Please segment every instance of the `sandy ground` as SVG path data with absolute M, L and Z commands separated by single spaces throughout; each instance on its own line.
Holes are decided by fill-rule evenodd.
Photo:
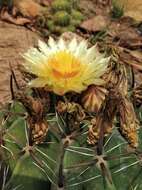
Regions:
M 21 83 L 21 78 L 20 73 L 17 68 L 18 64 L 20 64 L 23 62 L 21 54 L 26 51 L 29 47 L 36 44 L 39 37 L 38 35 L 28 30 L 23 27 L 13 25 L 8 23 L 2 22 L 0 20 L 0 106 L 11 99 L 10 90 L 10 76 L 11 72 L 10 70 L 9 63 L 11 64 L 16 74 L 16 77 L 19 83 Z

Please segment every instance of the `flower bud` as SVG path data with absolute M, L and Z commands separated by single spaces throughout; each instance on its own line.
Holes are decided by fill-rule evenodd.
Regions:
M 88 135 L 88 143 L 91 144 L 95 145 L 98 141 L 100 138 L 104 138 L 106 136 L 111 133 L 114 125 L 114 119 L 116 115 L 117 112 L 118 102 L 120 98 L 120 94 L 113 90 L 109 92 L 108 96 L 107 96 L 105 101 L 97 115 L 95 119 L 91 120 L 91 127 L 89 128 Z
M 107 95 L 107 90 L 103 87 L 92 85 L 90 86 L 89 86 L 87 90 L 83 92 L 81 102 L 83 106 L 88 112 L 92 112 L 97 113 L 99 110 L 102 104 L 105 99 L 106 93 Z
M 62 101 L 59 101 L 57 104 L 56 109 L 58 113 L 62 113 L 61 114 L 66 112 L 67 110 L 67 104 Z
M 47 122 L 43 120 L 43 121 L 34 122 L 32 118 L 30 118 L 29 121 L 29 125 L 31 132 L 31 139 L 32 143 L 39 144 L 43 142 L 47 134 L 49 127 L 48 123 Z

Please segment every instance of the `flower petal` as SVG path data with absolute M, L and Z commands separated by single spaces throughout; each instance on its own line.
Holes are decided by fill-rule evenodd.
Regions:
M 68 48 L 73 54 L 76 50 L 77 46 L 77 42 L 76 38 L 71 39 L 73 40 L 68 44 Z
M 33 79 L 33 80 L 29 82 L 29 86 L 31 87 L 35 87 L 35 88 L 39 87 L 43 87 L 49 83 L 47 81 L 49 80 L 45 78 L 35 78 L 37 79 Z
M 43 54 L 48 55 L 49 51 L 50 51 L 49 48 L 46 43 L 45 43 L 40 40 L 38 42 L 38 46 L 40 50 Z
M 27 70 L 31 73 L 37 76 L 37 78 L 31 81 L 29 85 L 32 87 L 48 87 L 45 89 L 52 91 L 58 95 L 62 95 L 68 92 L 74 92 L 79 93 L 86 89 L 89 85 L 93 84 L 98 85 L 102 85 L 106 83 L 101 77 L 107 70 L 109 58 L 105 58 L 104 54 L 100 54 L 96 46 L 88 48 L 86 39 L 78 43 L 75 37 L 68 45 L 62 38 L 57 42 L 52 38 L 50 37 L 47 45 L 40 40 L 38 44 L 40 49 L 32 48 L 26 53 L 22 56 L 25 58 L 26 62 L 24 65 Z
M 61 38 L 58 43 L 59 50 L 65 50 L 66 46 L 64 40 Z

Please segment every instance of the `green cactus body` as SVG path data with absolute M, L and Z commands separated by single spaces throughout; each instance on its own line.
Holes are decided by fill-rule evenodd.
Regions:
M 47 28 L 51 31 L 53 31 L 55 26 L 54 27 L 54 22 L 51 20 L 47 20 L 46 25 Z
M 142 190 L 142 186 L 141 177 L 142 179 L 141 165 L 142 131 L 139 132 L 139 145 L 138 150 L 132 147 L 129 151 L 128 143 L 118 131 L 120 125 L 117 114 L 113 121 L 109 123 L 108 119 L 110 113 L 104 116 L 104 109 L 100 110 L 101 115 L 98 124 L 99 133 L 96 129 L 93 135 L 98 138 L 97 144 L 88 144 L 87 141 L 88 133 L 93 125 L 96 126 L 92 121 L 98 115 L 91 112 L 87 112 L 80 103 L 81 94 L 74 93 L 66 94 L 63 96 L 59 96 L 50 91 L 43 93 L 42 89 L 35 89 L 38 91 L 34 91 L 28 89 L 27 96 L 34 99 L 39 98 L 43 107 L 46 110 L 42 117 L 49 125 L 48 130 L 43 141 L 32 141 L 32 128 L 30 127 L 29 116 L 30 118 L 33 112 L 29 113 L 22 101 L 14 100 L 12 104 L 6 109 L 7 113 L 0 111 L 0 159 L 7 165 L 9 169 L 8 178 L 5 179 L 5 187 L 3 182 L 5 177 L 5 172 L 3 172 L 3 176 L 0 172 L 0 189 L 5 190 L 59 190 L 117 190 Z M 83 19 L 83 15 L 78 10 L 74 9 L 69 11 L 63 3 L 68 1 L 59 1 L 55 0 L 52 5 L 54 10 L 48 18 L 48 16 L 39 23 L 51 32 L 59 35 L 64 32 L 69 31 L 74 31 Z M 107 127 L 108 130 L 111 123 L 114 127 L 109 135 L 104 137 L 104 128 L 99 128 L 103 126 Z M 60 113 L 61 109 L 57 109 L 57 104 L 62 100 L 64 105 L 68 104 L 69 108 L 65 107 Z M 36 105 L 32 106 L 40 112 L 43 108 Z M 33 121 L 37 119 L 39 115 L 33 111 L 34 118 Z M 49 47 L 42 45 L 42 47 L 46 52 L 51 47 Z M 55 68 L 55 75 L 62 77 Z M 47 92 L 49 96 L 49 106 L 45 103 L 48 98 Z M 101 155 L 97 153 L 101 146 L 102 151 Z M 136 111 L 142 116 L 142 109 Z M 62 6 L 57 7 L 57 3 L 62 2 Z M 80 45 L 79 51 L 84 52 Z M 77 103 L 80 107 L 74 107 Z M 0 171 L 1 173 L 1 160 L 0 161 Z M 89 51 L 87 55 L 92 56 Z M 104 36 L 104 32 L 99 35 Z M 43 53 L 43 59 L 46 57 Z M 111 108 L 112 104 L 107 107 Z M 72 100 L 75 103 L 72 105 Z M 99 126 L 99 123 L 103 124 Z
M 76 189 L 77 190 L 83 189 L 90 190 L 99 189 L 103 189 L 104 186 L 99 167 L 97 165 L 95 160 L 97 156 L 94 150 L 94 147 L 89 147 L 86 142 L 86 135 L 77 136 L 77 140 L 73 139 L 68 143 L 64 143 L 67 141 L 66 138 L 60 136 L 57 129 L 66 131 L 65 130 L 63 121 L 60 116 L 56 115 L 50 116 L 46 116 L 47 120 L 51 122 L 51 129 L 46 138 L 43 144 L 28 146 L 29 142 L 28 127 L 25 119 L 20 116 L 12 116 L 6 126 L 6 130 L 3 137 L 4 145 L 6 148 L 4 151 L 6 162 L 9 166 L 10 173 L 9 175 L 10 177 L 6 185 L 7 189 L 19 188 L 24 190 L 28 189 L 33 190 L 37 190 L 41 189 L 46 190 L 56 190 L 63 185 L 65 186 L 65 189 L 70 190 Z M 114 184 L 109 182 L 110 178 L 106 178 L 106 189 L 111 190 L 126 190 L 129 184 L 129 178 L 134 179 L 137 174 L 139 170 L 137 165 L 138 161 L 134 154 L 130 156 L 130 159 L 127 155 L 125 159 L 108 160 L 106 166 L 106 173 L 107 171 L 109 176 L 111 171 Z M 109 137 L 106 139 L 105 150 L 109 157 L 113 157 L 121 155 L 125 150 L 124 141 L 115 130 L 113 137 Z M 16 102 L 14 106 L 11 111 L 14 111 L 14 113 L 25 113 L 23 106 Z M 87 125 L 88 124 L 84 123 L 81 134 L 85 134 L 87 129 Z M 138 178 L 134 184 L 135 186 L 138 182 L 140 184 L 140 188 L 142 187 L 141 182 L 141 177 Z M 62 173 L 59 172 L 62 165 Z
M 72 26 L 76 27 L 80 25 L 81 21 L 79 20 L 71 20 L 71 22 Z
M 67 27 L 66 30 L 67 31 L 75 32 L 76 29 L 75 26 L 70 25 L 70 26 Z
M 75 10 L 74 11 L 73 9 L 71 14 L 73 19 L 77 20 L 82 21 L 84 18 L 83 14 L 79 11 Z
M 74 32 L 76 28 L 74 26 L 70 25 L 69 26 L 63 27 L 54 27 L 58 29 L 58 32 L 59 34 L 70 31 L 70 32 Z
M 70 16 L 67 12 L 63 11 L 59 11 L 55 13 L 53 17 L 54 23 L 60 25 L 61 26 L 65 26 L 69 25 L 70 21 Z
M 62 11 L 63 10 L 69 12 L 70 12 L 71 8 L 71 4 L 70 1 L 66 0 L 54 0 L 52 4 L 52 8 L 54 12 L 58 11 Z
M 51 7 L 52 8 L 48 9 L 48 14 L 46 9 L 42 12 L 44 13 L 43 16 L 40 16 L 37 22 L 37 27 L 40 27 L 40 29 L 44 28 L 48 29 L 49 33 L 54 33 L 57 35 L 59 35 L 65 32 L 70 31 L 75 32 L 76 29 L 83 20 L 84 18 L 83 14 L 80 12 L 77 5 L 78 5 L 78 1 L 76 0 L 54 0 L 51 5 Z M 42 32 L 45 37 L 43 29 Z
M 28 189 L 33 190 L 38 190 L 41 188 L 47 190 L 50 186 L 50 180 L 54 184 L 57 180 L 53 171 L 56 170 L 56 158 L 55 160 L 51 159 L 50 158 L 56 157 L 58 161 L 58 156 L 55 154 L 59 154 L 58 149 L 55 144 L 51 149 L 49 147 L 53 145 L 51 144 L 45 146 L 43 145 L 38 146 L 34 145 L 29 145 L 28 128 L 26 121 L 24 118 L 12 118 L 14 119 L 12 123 L 7 129 L 8 130 L 5 134 L 3 138 L 4 140 L 4 146 L 6 147 L 5 152 L 7 163 L 9 166 L 10 174 L 10 178 L 7 185 L 10 188 L 14 188 L 18 187 L 24 190 Z M 52 137 L 56 142 L 56 139 L 52 136 L 50 140 L 52 141 Z M 46 166 L 47 163 L 47 166 L 50 162 L 50 167 Z M 46 157 L 47 153 L 49 155 Z

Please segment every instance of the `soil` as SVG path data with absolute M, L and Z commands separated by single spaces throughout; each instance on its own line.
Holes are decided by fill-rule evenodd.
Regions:
M 38 35 L 29 30 L 24 27 L 18 26 L 4 22 L 0 21 L 0 106 L 1 106 L 6 102 L 10 101 L 11 100 L 10 83 L 10 74 L 11 76 L 10 63 L 14 71 L 19 84 L 22 84 L 22 78 L 19 70 L 18 69 L 18 64 L 22 64 L 23 60 L 21 54 L 27 50 L 30 46 L 36 45 L 37 41 L 38 41 L 39 37 Z

